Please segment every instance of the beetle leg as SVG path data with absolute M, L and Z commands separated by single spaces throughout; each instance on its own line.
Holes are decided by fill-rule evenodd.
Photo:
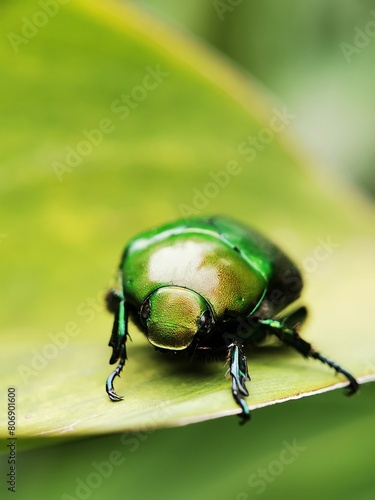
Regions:
M 121 351 L 121 355 L 119 363 L 115 370 L 109 375 L 106 381 L 106 391 L 110 399 L 114 402 L 119 401 L 123 399 L 123 396 L 118 395 L 115 391 L 113 385 L 113 380 L 114 380 L 116 376 L 120 376 L 120 374 L 125 364 L 126 359 L 127 359 L 126 355 L 126 351 L 125 344 L 123 344 Z
M 329 366 L 334 369 L 336 373 L 340 373 L 348 379 L 349 383 L 347 390 L 347 395 L 352 395 L 359 389 L 359 385 L 356 379 L 350 373 L 335 362 L 327 358 L 313 349 L 312 345 L 300 337 L 294 328 L 289 328 L 286 324 L 281 321 L 273 319 L 258 319 L 259 323 L 272 333 L 284 343 L 294 348 L 305 357 L 316 359 Z
M 311 349 L 309 356 L 315 359 L 319 360 L 323 363 L 335 369 L 336 373 L 340 373 L 344 375 L 349 381 L 349 385 L 347 387 L 347 395 L 349 396 L 354 394 L 359 390 L 359 385 L 357 381 L 350 372 L 344 369 L 334 361 L 327 358 L 315 350 Z
M 237 342 L 233 342 L 228 347 L 228 354 L 230 366 L 229 371 L 232 377 L 232 395 L 236 402 L 242 408 L 242 413 L 238 416 L 242 419 L 241 424 L 243 424 L 251 418 L 249 408 L 241 395 L 248 396 L 248 392 L 245 383 L 251 379 L 248 373 L 247 361 L 242 349 L 242 345 Z
M 109 346 L 113 348 L 112 355 L 110 359 L 110 364 L 114 364 L 120 358 L 117 368 L 108 376 L 106 383 L 106 390 L 109 397 L 112 401 L 118 401 L 124 398 L 116 393 L 113 386 L 113 381 L 117 375 L 119 377 L 127 358 L 126 349 L 127 327 L 127 318 L 125 304 L 125 300 L 123 294 L 114 290 L 110 290 L 106 297 L 107 308 L 115 315 Z
M 307 308 L 304 306 L 302 306 L 292 311 L 286 316 L 281 316 L 280 321 L 286 326 L 293 330 L 298 330 L 300 325 L 302 325 L 305 321 L 307 317 Z

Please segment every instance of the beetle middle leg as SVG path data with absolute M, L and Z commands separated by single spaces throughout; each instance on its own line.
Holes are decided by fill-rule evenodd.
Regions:
M 349 383 L 347 390 L 347 394 L 350 395 L 354 394 L 359 388 L 359 384 L 352 374 L 333 361 L 324 356 L 313 348 L 311 344 L 306 341 L 299 336 L 296 330 L 296 325 L 290 326 L 289 319 L 293 317 L 293 315 L 282 321 L 274 319 L 258 319 L 259 324 L 269 332 L 273 334 L 285 344 L 292 347 L 305 357 L 316 359 L 329 366 L 334 369 L 336 373 L 340 373 L 348 379 Z
M 235 341 L 228 346 L 228 354 L 230 366 L 228 370 L 232 378 L 232 394 L 236 402 L 242 408 L 242 413 L 238 416 L 242 419 L 241 424 L 243 424 L 251 418 L 249 409 L 247 404 L 241 396 L 248 396 L 249 394 L 245 384 L 251 379 L 248 373 L 247 360 L 245 355 L 242 350 L 243 348 L 241 344 Z
M 126 348 L 127 330 L 127 317 L 124 297 L 122 292 L 111 289 L 106 296 L 107 309 L 115 315 L 109 346 L 113 348 L 112 355 L 110 359 L 110 364 L 114 364 L 119 358 L 119 363 L 113 372 L 108 377 L 106 381 L 106 391 L 109 397 L 113 401 L 118 401 L 123 399 L 123 397 L 117 394 L 114 389 L 113 384 L 114 379 L 118 376 L 119 377 L 127 358 Z

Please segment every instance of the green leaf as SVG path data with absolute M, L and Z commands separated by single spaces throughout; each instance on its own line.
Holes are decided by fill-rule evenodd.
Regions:
M 120 255 L 127 240 L 141 230 L 187 215 L 189 211 L 195 214 L 225 213 L 256 227 L 283 247 L 304 270 L 306 289 L 302 300 L 311 310 L 311 319 L 302 332 L 319 350 L 348 368 L 363 382 L 374 379 L 375 357 L 371 297 L 375 275 L 373 259 L 375 244 L 374 217 L 369 206 L 340 181 L 322 175 L 291 140 L 294 112 L 267 96 L 257 84 L 194 40 L 189 40 L 132 9 L 105 2 L 83 1 L 60 5 L 58 13 L 28 38 L 24 19 L 35 21 L 39 7 L 22 2 L 4 4 L 2 10 L 7 41 L 2 45 L 1 110 L 4 117 L 0 125 L 4 143 L 2 164 L 0 245 L 1 265 L 2 341 L 1 386 L 17 389 L 17 436 L 74 436 L 180 425 L 237 413 L 223 360 L 201 364 L 172 360 L 155 352 L 132 324 L 127 366 L 115 387 L 125 400 L 113 405 L 105 394 L 104 383 L 109 371 L 111 317 L 103 308 L 104 291 L 112 285 Z M 264 348 L 249 354 L 250 387 L 249 406 L 255 408 L 345 385 L 344 380 L 319 363 L 308 361 L 285 349 Z M 18 46 L 9 32 L 27 40 Z M 6 422 L 6 406 L 1 403 L 1 421 Z

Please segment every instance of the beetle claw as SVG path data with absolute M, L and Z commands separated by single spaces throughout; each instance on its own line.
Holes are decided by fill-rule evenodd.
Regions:
M 111 401 L 115 402 L 123 400 L 123 396 L 118 395 L 114 390 L 115 389 L 111 389 L 106 391 Z
M 116 368 L 108 377 L 106 381 L 106 391 L 111 401 L 115 402 L 119 401 L 123 399 L 123 396 L 118 395 L 115 391 L 114 387 L 113 386 L 113 382 L 116 377 L 120 377 L 120 373 L 123 367 L 123 362 L 120 362 L 120 363 Z
M 347 396 L 351 396 L 355 394 L 358 391 L 359 387 L 357 380 L 351 377 L 350 379 L 349 377 L 349 383 L 347 387 L 346 388 L 346 394 Z
M 250 420 L 251 420 L 251 415 L 247 407 L 247 411 L 244 411 L 244 410 L 238 415 L 240 419 L 241 419 L 239 423 L 241 426 L 243 425 Z
M 118 395 L 115 390 L 113 386 L 113 381 L 115 377 L 119 375 L 116 370 L 107 378 L 106 385 L 106 391 L 110 400 L 114 402 L 121 401 L 123 398 L 123 396 Z

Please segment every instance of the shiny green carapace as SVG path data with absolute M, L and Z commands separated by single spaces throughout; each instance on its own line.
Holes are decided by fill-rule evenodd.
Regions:
M 318 359 L 349 379 L 348 393 L 352 394 L 358 390 L 358 383 L 351 374 L 313 349 L 311 345 L 298 335 L 297 329 L 307 316 L 306 307 L 300 307 L 287 315 L 280 316 L 281 312 L 299 297 L 302 289 L 302 279 L 299 271 L 287 256 L 277 247 L 260 234 L 240 223 L 228 218 L 216 216 L 208 218 L 195 218 L 174 222 L 138 235 L 129 242 L 124 251 L 119 268 L 119 290 L 109 290 L 106 299 L 108 308 L 114 315 L 114 323 L 109 345 L 114 349 L 109 363 L 120 362 L 107 379 L 106 388 L 109 398 L 114 402 L 123 398 L 114 391 L 113 380 L 123 369 L 126 359 L 127 326 L 129 317 L 140 327 L 149 341 L 157 350 L 177 353 L 190 356 L 228 356 L 229 370 L 232 380 L 232 394 L 241 411 L 242 422 L 248 420 L 251 415 L 243 396 L 248 396 L 246 382 L 250 380 L 243 346 L 257 344 L 265 340 L 267 336 L 273 335 L 282 342 L 293 347 L 304 356 Z

